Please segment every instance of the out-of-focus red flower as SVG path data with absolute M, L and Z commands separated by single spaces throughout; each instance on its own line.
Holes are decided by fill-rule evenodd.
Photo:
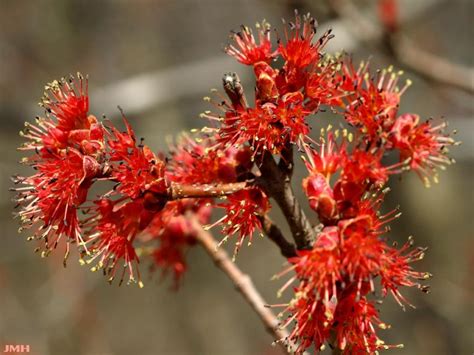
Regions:
M 163 276 L 170 272 L 173 274 L 175 288 L 177 287 L 187 268 L 187 264 L 185 258 L 185 254 L 189 247 L 195 243 L 194 237 L 190 228 L 189 222 L 184 215 L 178 215 L 170 219 L 157 238 L 159 243 L 159 245 L 153 250 L 152 255 L 153 262 L 152 269 L 157 268 L 161 269 Z
M 378 11 L 379 17 L 386 30 L 389 32 L 396 32 L 398 28 L 398 11 L 397 0 L 378 0 Z
M 202 224 L 207 224 L 211 216 L 211 205 L 207 199 L 183 199 L 181 200 L 168 202 L 164 208 L 154 216 L 152 221 L 147 227 L 145 231 L 146 241 L 158 243 L 153 248 L 151 254 L 153 262 L 151 269 L 153 270 L 157 268 L 161 270 L 163 276 L 170 272 L 174 275 L 174 286 L 177 287 L 187 268 L 185 256 L 188 249 L 195 244 L 195 232 L 190 222 L 189 217 L 197 218 L 198 222 Z

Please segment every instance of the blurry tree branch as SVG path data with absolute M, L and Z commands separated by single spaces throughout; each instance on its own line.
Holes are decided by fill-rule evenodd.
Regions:
M 214 78 L 216 74 L 227 72 L 232 67 L 233 61 L 230 57 L 223 54 L 199 61 L 176 65 L 169 68 L 141 74 L 124 79 L 96 89 L 91 97 L 93 102 L 100 103 L 100 107 L 104 110 L 104 114 L 108 115 L 115 114 L 117 103 L 121 103 L 128 115 L 136 114 L 148 110 L 165 103 L 185 97 L 200 95 L 205 96 L 208 92 L 205 88 L 213 88 L 221 83 Z
M 423 50 L 415 43 L 409 39 L 403 36 L 396 35 L 390 37 L 389 43 L 394 54 L 397 59 L 412 70 L 427 78 L 465 91 L 472 94 L 474 93 L 474 68 L 468 67 L 453 63 L 443 58 Z
M 123 106 L 128 115 L 133 115 L 153 108 L 160 105 L 180 98 L 206 94 L 206 87 L 210 88 L 220 84 L 215 78 L 215 73 L 223 73 L 233 69 L 236 65 L 233 59 L 221 53 L 220 55 L 193 62 L 175 65 L 168 68 L 136 75 L 110 84 L 93 90 L 91 97 L 93 106 L 98 102 L 106 115 L 115 115 L 118 102 Z M 320 28 L 332 28 L 338 34 L 333 41 L 328 44 L 327 50 L 339 50 L 343 48 L 348 51 L 354 49 L 360 44 L 360 40 L 354 36 L 352 24 L 347 22 L 345 18 L 321 24 Z M 418 2 L 404 20 L 414 17 L 441 0 L 425 0 Z M 366 32 L 367 36 L 365 40 L 381 38 L 383 31 L 374 29 L 374 31 Z M 244 72 L 241 76 L 244 82 L 248 74 Z
M 329 0 L 330 5 L 339 16 L 346 19 L 352 23 L 354 31 L 353 32 L 360 40 L 367 41 L 373 38 L 385 38 L 390 51 L 398 61 L 406 66 L 411 70 L 427 78 L 465 91 L 469 93 L 474 93 L 474 69 L 450 62 L 448 60 L 427 52 L 422 49 L 415 43 L 401 33 L 387 36 L 381 27 L 373 23 L 362 13 L 358 9 L 350 0 Z

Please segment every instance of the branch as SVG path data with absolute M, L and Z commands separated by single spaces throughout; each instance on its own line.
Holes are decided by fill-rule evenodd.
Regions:
M 284 257 L 288 258 L 296 256 L 296 252 L 295 247 L 292 243 L 288 242 L 281 231 L 267 215 L 259 216 L 260 221 L 262 225 L 263 230 L 269 239 L 279 246 L 281 253 Z
M 374 33 L 377 33 L 377 38 L 384 38 L 388 39 L 386 42 L 392 55 L 400 62 L 413 71 L 429 79 L 458 88 L 472 94 L 474 91 L 474 69 L 470 67 L 465 67 L 461 65 L 452 63 L 443 58 L 427 52 L 421 49 L 417 44 L 400 34 L 395 35 L 383 36 L 383 30 L 366 18 L 351 1 L 345 0 L 330 0 L 329 3 L 334 11 L 341 17 L 350 20 L 353 25 L 353 33 L 362 41 L 367 42 L 374 37 Z
M 249 187 L 251 182 L 245 181 L 243 182 L 220 184 L 216 185 L 214 184 L 192 185 L 180 184 L 176 183 L 172 183 L 169 190 L 169 199 L 174 200 L 185 198 L 197 198 L 216 197 L 229 195 Z
M 294 168 L 293 153 L 293 145 L 289 143 L 282 149 L 281 156 L 279 161 L 278 166 L 280 169 L 286 176 L 288 180 L 291 179 L 293 172 Z
M 266 153 L 263 157 L 260 169 L 262 174 L 261 179 L 261 185 L 270 196 L 276 201 L 283 213 L 287 221 L 298 249 L 304 249 L 310 247 L 315 238 L 315 234 L 311 225 L 295 196 L 289 178 L 285 173 L 281 171 L 270 153 Z
M 390 37 L 388 43 L 398 61 L 414 71 L 428 79 L 457 88 L 472 94 L 474 93 L 474 68 L 468 67 L 453 63 L 441 57 L 423 50 L 416 44 L 404 36 L 398 35 Z
M 240 270 L 231 260 L 226 252 L 222 249 L 218 249 L 218 245 L 211 234 L 204 230 L 194 217 L 190 216 L 190 220 L 195 231 L 197 240 L 214 262 L 219 269 L 221 269 L 232 282 L 247 302 L 258 315 L 268 331 L 278 343 L 285 354 L 289 354 L 294 353 L 294 345 L 289 343 L 287 347 L 283 340 L 287 340 L 289 334 L 283 329 L 279 328 L 279 321 L 269 308 L 265 307 L 265 302 L 253 284 L 251 278 Z

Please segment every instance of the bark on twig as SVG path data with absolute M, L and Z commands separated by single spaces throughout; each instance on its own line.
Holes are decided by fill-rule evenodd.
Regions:
M 291 144 L 287 144 L 287 146 L 282 150 L 281 155 L 280 162 L 279 160 L 278 166 L 280 169 L 285 175 L 288 181 L 290 180 L 293 174 L 294 166 L 294 152 L 293 145 Z
M 259 217 L 264 232 L 268 237 L 270 239 L 276 244 L 277 244 L 280 249 L 282 255 L 288 258 L 296 256 L 296 251 L 295 246 L 286 239 L 281 231 L 277 225 L 273 223 L 273 222 L 267 215 Z
M 279 168 L 271 154 L 267 153 L 263 157 L 260 169 L 262 174 L 261 179 L 261 185 L 270 196 L 276 201 L 283 213 L 287 221 L 298 249 L 305 249 L 310 247 L 315 238 L 314 232 L 311 225 L 294 194 L 289 178 Z
M 221 184 L 188 185 L 184 184 L 172 183 L 170 187 L 169 194 L 170 199 L 175 200 L 185 198 L 199 198 L 216 197 L 229 195 L 249 187 L 250 183 L 246 181 L 242 182 Z
M 194 218 L 190 217 L 194 227 L 197 241 L 205 250 L 219 269 L 221 269 L 232 282 L 247 302 L 258 315 L 268 331 L 280 346 L 284 353 L 289 354 L 294 353 L 294 346 L 280 340 L 287 340 L 288 334 L 284 329 L 279 328 L 279 321 L 269 308 L 265 306 L 266 303 L 252 282 L 251 278 L 240 270 L 223 249 L 218 249 L 218 244 L 210 233 L 206 232 Z

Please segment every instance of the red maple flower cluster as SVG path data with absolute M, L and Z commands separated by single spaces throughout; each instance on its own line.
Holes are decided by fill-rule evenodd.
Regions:
M 333 36 L 330 30 L 316 39 L 317 22 L 308 14 L 302 17 L 296 14 L 274 46 L 269 23 L 257 24 L 257 39 L 245 25 L 231 36 L 233 42 L 225 50 L 242 64 L 252 67 L 255 78 L 255 99 L 249 104 L 238 76 L 232 73 L 223 75 L 223 87 L 227 97 L 220 96 L 215 105 L 221 114 L 207 111 L 201 115 L 210 120 L 213 126 L 180 137 L 167 154 L 154 152 L 136 137 L 127 119 L 123 118 L 124 131 L 119 130 L 111 121 L 100 121 L 90 114 L 87 81 L 80 74 L 49 84 L 41 105 L 46 109 L 45 117 L 38 117 L 35 124 L 27 123 L 22 135 L 28 140 L 20 149 L 31 153 L 23 161 L 35 169 L 35 175 L 15 178 L 19 213 L 24 228 L 33 230 L 32 240 L 38 240 L 44 257 L 61 245 L 65 246 L 65 263 L 72 245 L 77 245 L 81 264 L 92 264 L 92 271 L 101 270 L 110 282 L 114 280 L 142 283 L 138 265 L 145 259 L 163 274 L 171 273 L 177 287 L 187 268 L 186 253 L 197 241 L 196 221 L 206 229 L 218 225 L 224 234 L 223 241 L 236 234 L 235 252 L 257 232 L 266 234 L 277 244 L 284 240 L 290 266 L 278 275 L 294 273 L 280 291 L 293 287 L 293 298 L 284 308 L 288 315 L 281 327 L 293 326 L 287 341 L 297 344 L 297 353 L 313 346 L 318 350 L 328 343 L 346 353 L 371 353 L 389 346 L 379 339 L 375 329 L 389 327 L 380 320 L 376 303 L 377 291 L 383 299 L 389 292 L 401 306 L 410 305 L 399 290 L 404 286 L 427 289 L 419 283 L 431 275 L 413 270 L 412 263 L 424 257 L 424 248 L 412 248 L 412 239 L 400 248 L 387 244 L 388 223 L 400 215 L 397 210 L 382 214 L 381 209 L 390 176 L 413 170 L 428 184 L 437 180 L 436 170 L 452 162 L 446 155 L 448 146 L 456 142 L 444 133 L 445 124 L 434 125 L 431 120 L 422 122 L 416 114 L 399 114 L 400 99 L 410 84 L 398 85 L 401 73 L 394 73 L 392 68 L 371 73 L 368 62 L 356 68 L 347 54 L 334 57 L 322 53 L 324 46 Z M 295 201 L 291 185 L 294 145 L 301 150 L 308 174 L 301 183 L 309 204 L 320 222 L 320 226 L 311 226 Z M 276 227 L 268 226 L 271 197 L 281 207 L 295 239 L 296 248 L 281 235 L 274 239 L 270 234 Z M 311 126 L 317 122 L 317 112 L 328 108 L 341 116 L 354 131 L 330 127 L 321 130 L 321 137 L 311 137 Z M 94 199 L 88 194 L 96 182 L 113 184 L 109 191 Z M 399 162 L 387 164 L 385 157 L 394 153 Z M 219 214 L 211 224 L 213 210 Z
M 306 250 L 300 250 L 288 261 L 293 265 L 283 273 L 294 271 L 295 275 L 283 286 L 282 291 L 295 281 L 294 297 L 285 310 L 291 315 L 282 323 L 283 327 L 296 323 L 288 339 L 299 344 L 298 351 L 303 351 L 312 344 L 318 349 L 331 339 L 332 345 L 348 353 L 372 353 L 378 349 L 389 347 L 377 337 L 375 329 L 387 327 L 379 319 L 374 299 L 369 296 L 376 291 L 375 282 L 379 279 L 384 297 L 389 291 L 402 306 L 407 302 L 398 290 L 403 286 L 427 289 L 418 282 L 427 278 L 430 274 L 413 271 L 411 263 L 424 257 L 423 249 L 408 250 L 412 242 L 399 249 L 389 246 L 384 237 L 388 229 L 385 225 L 399 215 L 396 210 L 382 216 L 380 209 L 386 190 L 382 190 L 391 175 L 410 170 L 417 172 L 428 186 L 430 176 L 437 182 L 436 169 L 452 162 L 446 155 L 446 147 L 456 142 L 442 132 L 446 124 L 432 126 L 430 121 L 420 123 L 417 115 L 409 114 L 398 115 L 399 101 L 411 82 L 400 88 L 398 84 L 402 72 L 394 73 L 392 68 L 380 71 L 373 77 L 367 63 L 362 63 L 357 70 L 348 56 L 324 57 L 320 50 L 331 36 L 329 32 L 313 44 L 315 20 L 308 16 L 298 17 L 290 25 L 290 36 L 285 30 L 285 41 L 279 41 L 276 53 L 272 52 L 272 58 L 281 56 L 284 62 L 281 68 L 270 68 L 270 56 L 260 63 L 247 60 L 244 64 L 253 65 L 256 76 L 255 108 L 232 104 L 233 100 L 222 106 L 223 116 L 206 115 L 219 123 L 215 129 L 224 147 L 247 142 L 258 158 L 266 151 L 279 155 L 287 144 L 297 144 L 304 149 L 309 176 L 302 181 L 311 208 L 315 211 L 322 226 L 315 242 Z M 309 136 L 308 117 L 316 113 L 320 107 L 330 107 L 333 111 L 340 112 L 349 125 L 356 128 L 356 132 L 350 134 L 346 129 L 322 131 L 320 141 L 316 143 Z M 289 97 L 293 98 L 291 110 L 286 110 L 273 117 L 264 113 L 271 106 L 273 114 Z M 398 153 L 401 160 L 388 166 L 383 158 L 394 151 Z M 227 52 L 239 59 L 246 56 L 246 46 L 240 44 L 240 53 L 233 49 Z
M 387 327 L 379 320 L 375 302 L 368 296 L 375 291 L 375 280 L 380 280 L 383 297 L 390 291 L 401 305 L 407 303 L 398 289 L 403 286 L 415 286 L 425 290 L 418 280 L 425 280 L 430 274 L 413 271 L 411 263 L 424 255 L 422 249 L 409 250 L 409 243 L 399 250 L 388 245 L 383 235 L 389 230 L 385 225 L 399 215 L 395 210 L 381 217 L 380 208 L 384 195 L 381 191 L 391 175 L 412 169 L 421 176 L 427 186 L 431 177 L 437 182 L 436 169 L 452 162 L 445 154 L 447 146 L 454 144 L 454 140 L 443 133 L 446 124 L 432 126 L 430 121 L 420 123 L 417 114 L 398 114 L 400 99 L 412 82 L 408 81 L 403 87 L 397 86 L 402 72 L 394 73 L 391 67 L 371 75 L 368 63 L 362 63 L 356 70 L 351 59 L 345 55 L 336 57 L 324 56 L 321 50 L 332 35 L 328 32 L 315 42 L 316 21 L 308 15 L 301 17 L 297 15 L 274 52 L 268 43 L 269 35 L 267 28 L 258 27 L 259 37 L 265 36 L 265 46 L 257 47 L 248 29 L 233 36 L 239 47 L 230 46 L 227 52 L 242 63 L 253 66 L 256 79 L 255 107 L 248 107 L 245 100 L 236 101 L 231 94 L 229 99 L 221 108 L 223 115 L 205 115 L 217 123 L 216 131 L 223 146 L 228 147 L 248 142 L 255 158 L 268 152 L 278 155 L 289 144 L 296 144 L 305 151 L 305 162 L 310 175 L 303 180 L 303 187 L 312 209 L 317 213 L 322 229 L 313 245 L 307 250 L 298 251 L 297 256 L 289 259 L 295 274 L 283 288 L 287 288 L 292 282 L 299 282 L 294 289 L 295 296 L 286 308 L 290 315 L 283 323 L 283 328 L 295 320 L 295 325 L 289 339 L 299 344 L 298 351 L 302 351 L 312 344 L 318 349 L 332 338 L 332 345 L 348 353 L 370 353 L 387 346 L 376 336 L 375 327 Z M 309 117 L 317 113 L 319 107 L 328 107 L 341 114 L 349 125 L 356 128 L 356 132 L 350 134 L 346 129 L 323 132 L 319 142 L 314 142 L 309 136 Z M 400 162 L 388 166 L 383 158 L 392 151 L 399 152 Z M 280 68 L 271 67 L 272 60 L 280 56 L 284 61 Z
M 295 274 L 284 287 L 282 291 L 297 280 L 298 284 L 294 289 L 295 295 L 284 311 L 291 313 L 285 325 L 294 320 L 296 324 L 290 336 L 300 344 L 299 351 L 313 345 L 319 350 L 333 336 L 333 345 L 347 353 L 372 353 L 379 349 L 390 348 L 376 334 L 376 328 L 384 329 L 388 326 L 380 321 L 375 301 L 370 295 L 375 294 L 377 280 L 379 278 L 383 297 L 390 292 L 402 307 L 409 302 L 400 293 L 399 288 L 403 286 L 417 287 L 426 292 L 426 287 L 421 285 L 419 281 L 428 279 L 431 274 L 414 271 L 410 263 L 424 258 L 424 248 L 411 249 L 412 239 L 400 249 L 390 246 L 381 236 L 387 232 L 386 223 L 396 217 L 392 212 L 381 217 L 379 210 L 383 193 L 374 198 L 361 199 L 352 210 L 353 217 L 343 217 L 323 228 L 311 250 L 299 251 L 297 256 L 288 260 L 293 265 L 280 275 L 294 270 Z
M 46 117 L 38 118 L 35 125 L 27 123 L 22 135 L 28 140 L 20 149 L 34 153 L 23 161 L 38 171 L 30 177 L 15 177 L 15 183 L 19 184 L 17 197 L 23 228 L 37 230 L 30 240 L 39 240 L 42 244 L 37 250 L 46 256 L 65 240 L 65 264 L 70 252 L 70 244 L 78 245 L 81 264 L 93 264 L 92 271 L 102 270 L 110 283 L 118 277 L 120 285 L 128 274 L 128 282 L 142 283 L 138 267 L 140 256 L 150 257 L 152 269 L 159 268 L 165 273 L 171 271 L 177 284 L 186 269 L 185 254 L 188 247 L 195 244 L 194 231 L 186 216 L 191 214 L 202 224 L 209 223 L 212 204 L 228 212 L 224 218 L 230 221 L 223 226 L 224 233 L 240 233 L 239 247 L 245 237 L 251 235 L 260 223 L 255 214 L 257 210 L 263 213 L 269 208 L 268 197 L 257 187 L 235 191 L 226 202 L 215 202 L 211 193 L 207 198 L 186 198 L 180 191 L 195 185 L 211 187 L 220 183 L 233 183 L 253 178 L 250 170 L 252 166 L 249 147 L 221 150 L 216 148 L 216 137 L 183 137 L 176 147 L 172 147 L 168 164 L 163 154 L 155 154 L 142 141 L 138 142 L 129 122 L 124 118 L 125 131 L 120 131 L 109 121 L 100 122 L 88 112 L 87 80 L 79 75 L 49 84 L 41 105 L 46 108 Z M 109 181 L 115 184 L 111 190 L 96 199 L 90 200 L 87 195 L 93 184 L 99 181 Z M 235 213 L 245 202 L 248 206 L 246 212 Z

